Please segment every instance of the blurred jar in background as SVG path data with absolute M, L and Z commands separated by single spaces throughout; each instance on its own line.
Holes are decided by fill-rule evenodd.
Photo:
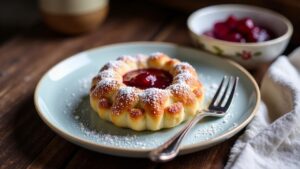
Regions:
M 46 24 L 53 29 L 60 32 L 68 34 L 79 34 L 92 31 L 96 29 L 103 22 L 107 15 L 109 7 L 109 3 L 108 0 L 39 0 L 39 5 L 42 16 Z

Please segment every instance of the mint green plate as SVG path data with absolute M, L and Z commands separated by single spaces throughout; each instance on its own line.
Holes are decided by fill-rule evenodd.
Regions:
M 86 148 L 96 151 L 109 154 L 131 157 L 146 157 L 150 150 L 160 145 L 181 129 L 182 125 L 169 129 L 153 132 L 150 131 L 138 132 L 128 129 L 120 128 L 116 127 L 109 122 L 101 120 L 94 111 L 90 108 L 88 95 L 91 79 L 105 63 L 122 55 L 135 55 L 140 53 L 147 54 L 159 51 L 165 53 L 182 61 L 186 61 L 193 65 L 200 77 L 200 81 L 204 84 L 206 92 L 206 104 L 212 97 L 216 88 L 224 75 L 240 76 L 240 82 L 232 104 L 226 116 L 222 118 L 207 118 L 197 124 L 183 141 L 180 150 L 180 154 L 184 154 L 194 152 L 209 147 L 226 140 L 231 137 L 247 125 L 253 117 L 257 109 L 260 99 L 260 95 L 258 87 L 251 75 L 239 65 L 235 63 L 195 49 L 179 46 L 174 44 L 145 42 L 135 42 L 133 43 L 127 43 L 111 45 L 93 49 L 79 53 L 59 63 L 49 70 L 42 78 L 36 87 L 35 96 L 35 104 L 38 114 L 47 125 L 58 134 L 71 142 Z

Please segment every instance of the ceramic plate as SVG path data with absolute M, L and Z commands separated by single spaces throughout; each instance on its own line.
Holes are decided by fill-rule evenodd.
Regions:
M 126 43 L 106 46 L 82 52 L 71 57 L 59 63 L 49 70 L 42 78 L 36 87 L 35 96 L 35 104 L 39 115 L 46 124 L 57 133 L 69 141 L 86 148 L 96 151 L 109 154 L 131 157 L 146 157 L 150 150 L 160 145 L 180 130 L 183 125 L 180 125 L 174 128 L 154 132 L 148 131 L 138 132 L 128 129 L 120 128 L 116 127 L 109 122 L 104 121 L 98 118 L 97 114 L 90 108 L 88 95 L 91 79 L 105 63 L 122 55 L 135 55 L 140 53 L 147 54 L 159 51 L 192 64 L 197 71 L 200 77 L 200 81 L 204 84 L 206 92 L 206 104 L 212 97 L 223 76 L 225 75 L 240 76 L 240 82 L 232 104 L 226 116 L 222 118 L 207 118 L 197 124 L 183 141 L 180 150 L 180 154 L 184 154 L 194 152 L 212 146 L 225 140 L 231 137 L 248 124 L 253 117 L 257 109 L 260 98 L 258 86 L 250 74 L 240 66 L 235 63 L 195 49 L 179 46 L 174 44 L 162 43 L 138 42 L 134 43 Z

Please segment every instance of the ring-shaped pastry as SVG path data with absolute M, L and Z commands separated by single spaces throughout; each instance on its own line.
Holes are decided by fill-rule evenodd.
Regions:
M 129 128 L 137 131 L 148 130 L 156 131 L 165 128 L 170 128 L 178 125 L 182 122 L 192 117 L 202 109 L 202 103 L 204 99 L 204 90 L 203 86 L 198 80 L 198 76 L 194 68 L 189 64 L 170 57 L 162 53 L 154 53 L 149 56 L 143 55 L 139 55 L 134 57 L 130 56 L 120 56 L 116 61 L 111 61 L 102 67 L 98 74 L 93 78 L 90 93 L 90 103 L 92 107 L 98 114 L 101 119 L 111 121 L 115 126 Z M 142 88 L 139 86 L 125 84 L 124 77 L 129 72 L 143 70 L 152 69 L 169 73 L 172 78 L 169 85 L 161 86 L 161 88 L 154 87 Z M 157 77 L 151 75 L 146 77 L 149 83 L 154 83 Z

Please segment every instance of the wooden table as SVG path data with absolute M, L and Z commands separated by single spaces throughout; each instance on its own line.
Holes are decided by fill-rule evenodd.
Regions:
M 222 168 L 226 163 L 230 149 L 237 138 L 236 136 L 218 145 L 208 149 L 187 155 L 181 156 L 172 161 L 165 163 L 154 163 L 146 159 L 137 159 L 111 156 L 91 151 L 77 146 L 65 140 L 53 132 L 41 121 L 36 112 L 33 101 L 33 95 L 36 84 L 43 74 L 51 67 L 63 59 L 87 49 L 113 43 L 133 41 L 165 41 L 188 46 L 192 46 L 191 41 L 188 35 L 186 25 L 187 14 L 179 13 L 169 9 L 147 2 L 142 4 L 138 2 L 125 4 L 112 3 L 109 16 L 104 24 L 95 32 L 78 36 L 66 36 L 58 34 L 48 29 L 42 22 L 35 8 L 35 2 L 31 1 L 33 12 L 20 16 L 26 20 L 21 20 L 13 26 L 9 27 L 10 22 L 6 21 L 0 22 L 6 29 L 0 27 L 1 32 L 0 61 L 0 169 L 17 168 L 19 169 L 24 168 L 33 169 L 42 168 L 66 168 L 70 169 L 77 168 L 103 168 L 107 169 L 114 168 L 159 168 L 163 169 L 172 168 Z M 267 66 L 262 66 L 262 68 L 251 72 L 259 82 Z M 10 15 L 6 18 L 14 19 L 14 15 Z

